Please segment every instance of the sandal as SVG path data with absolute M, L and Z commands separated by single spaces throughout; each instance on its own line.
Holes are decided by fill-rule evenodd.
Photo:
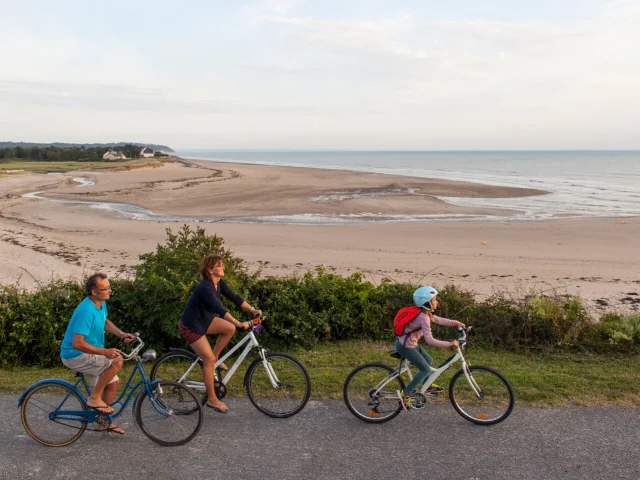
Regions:
M 227 414 L 228 412 L 228 407 L 227 410 L 223 410 L 218 407 L 213 406 L 208 403 L 205 403 L 205 406 L 212 409 L 216 412 L 223 414 Z
M 114 412 L 113 408 L 107 405 L 103 406 L 94 406 L 86 404 L 88 408 L 96 410 L 104 414 L 111 414 Z
M 120 435 L 124 435 L 125 433 L 125 431 L 121 428 L 118 426 L 114 424 L 110 424 L 106 431 L 108 432 L 112 432 Z

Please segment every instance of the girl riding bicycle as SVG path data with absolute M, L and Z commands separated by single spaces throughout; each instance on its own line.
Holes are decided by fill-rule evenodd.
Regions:
M 419 385 L 428 378 L 433 359 L 418 343 L 423 336 L 428 345 L 443 348 L 455 347 L 459 346 L 459 341 L 447 342 L 433 338 L 431 330 L 431 322 L 444 326 L 459 327 L 466 327 L 461 322 L 440 317 L 433 314 L 438 305 L 437 296 L 438 292 L 433 287 L 424 286 L 417 289 L 413 295 L 414 304 L 421 309 L 417 316 L 405 324 L 401 335 L 396 337 L 396 349 L 400 355 L 410 361 L 418 370 L 412 381 L 405 387 L 404 392 L 398 391 L 398 395 L 402 402 L 402 406 L 406 410 L 411 407 L 411 396 Z M 427 390 L 428 393 L 436 393 L 442 390 L 434 385 L 431 389 Z

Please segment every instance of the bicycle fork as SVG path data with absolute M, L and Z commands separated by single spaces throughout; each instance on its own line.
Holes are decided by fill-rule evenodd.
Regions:
M 469 366 L 466 361 L 462 357 L 462 368 L 465 376 L 468 382 L 475 394 L 478 399 L 483 399 L 483 394 L 481 389 L 471 374 Z
M 261 359 L 264 367 L 268 375 L 272 385 L 274 389 L 280 389 L 281 383 L 278 379 L 269 359 L 268 358 L 265 349 L 260 348 L 259 353 Z

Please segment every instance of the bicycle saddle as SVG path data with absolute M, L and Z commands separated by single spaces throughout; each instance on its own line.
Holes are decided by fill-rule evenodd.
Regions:
M 400 353 L 396 350 L 395 349 L 391 349 L 389 352 L 390 356 L 394 358 L 401 359 L 402 357 Z

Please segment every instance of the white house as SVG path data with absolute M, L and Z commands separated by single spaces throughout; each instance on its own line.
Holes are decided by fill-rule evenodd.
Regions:
M 125 154 L 121 151 L 109 150 L 103 155 L 103 159 L 106 160 L 113 160 L 126 159 L 126 158 Z
M 148 147 L 145 147 L 141 150 L 140 155 L 142 157 L 153 157 L 155 152 L 154 150 Z

